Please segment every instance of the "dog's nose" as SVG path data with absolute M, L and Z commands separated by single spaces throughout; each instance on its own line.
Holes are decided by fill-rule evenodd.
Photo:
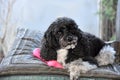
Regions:
M 73 37 L 72 36 L 68 36 L 67 39 L 69 42 L 73 41 Z

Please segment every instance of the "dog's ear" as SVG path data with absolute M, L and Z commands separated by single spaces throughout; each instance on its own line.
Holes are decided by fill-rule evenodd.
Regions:
M 47 61 L 52 60 L 57 60 L 56 45 L 55 47 L 56 43 L 56 42 L 54 38 L 55 38 L 52 31 L 50 30 L 52 29 L 49 29 L 44 33 L 44 37 L 42 42 L 41 51 L 41 55 L 40 56 Z
M 58 43 L 57 42 L 55 35 L 54 35 L 52 30 L 50 29 L 48 29 L 45 33 L 44 37 L 46 41 L 46 42 L 48 45 L 47 46 L 52 48 L 56 48 Z

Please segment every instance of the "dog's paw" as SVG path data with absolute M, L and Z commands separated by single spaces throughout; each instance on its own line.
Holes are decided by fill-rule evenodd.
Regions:
M 97 57 L 96 55 L 96 59 L 97 61 L 99 66 L 104 65 L 113 64 L 115 59 L 115 55 L 116 51 L 115 52 L 114 48 L 110 47 L 112 46 L 106 45 L 108 46 L 104 46 L 99 53 Z
M 77 80 L 80 75 L 80 71 L 78 69 L 79 66 L 73 65 L 75 66 L 70 66 L 69 68 L 70 76 L 70 80 Z
M 77 63 L 77 60 L 75 63 L 75 61 L 72 63 L 70 63 L 68 69 L 70 73 L 70 80 L 77 80 L 81 73 L 85 73 L 89 71 L 90 70 L 97 68 L 97 66 L 95 65 L 93 65 L 88 62 L 81 62 Z

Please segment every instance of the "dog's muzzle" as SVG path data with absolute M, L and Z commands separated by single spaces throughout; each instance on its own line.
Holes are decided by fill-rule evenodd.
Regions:
M 71 49 L 75 48 L 76 44 L 77 46 L 78 37 L 76 36 L 71 35 L 67 36 L 61 39 L 60 42 L 62 48 L 67 49 Z

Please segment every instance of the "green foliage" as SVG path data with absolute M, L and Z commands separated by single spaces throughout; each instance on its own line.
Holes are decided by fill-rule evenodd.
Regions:
M 103 9 L 99 12 L 100 16 L 102 13 L 102 17 L 106 17 L 107 19 L 111 20 L 111 21 L 115 19 L 116 12 L 116 8 L 117 2 L 119 0 L 101 0 L 102 8 Z
M 111 36 L 113 37 L 110 38 L 110 41 L 114 41 L 116 38 L 115 34 Z

